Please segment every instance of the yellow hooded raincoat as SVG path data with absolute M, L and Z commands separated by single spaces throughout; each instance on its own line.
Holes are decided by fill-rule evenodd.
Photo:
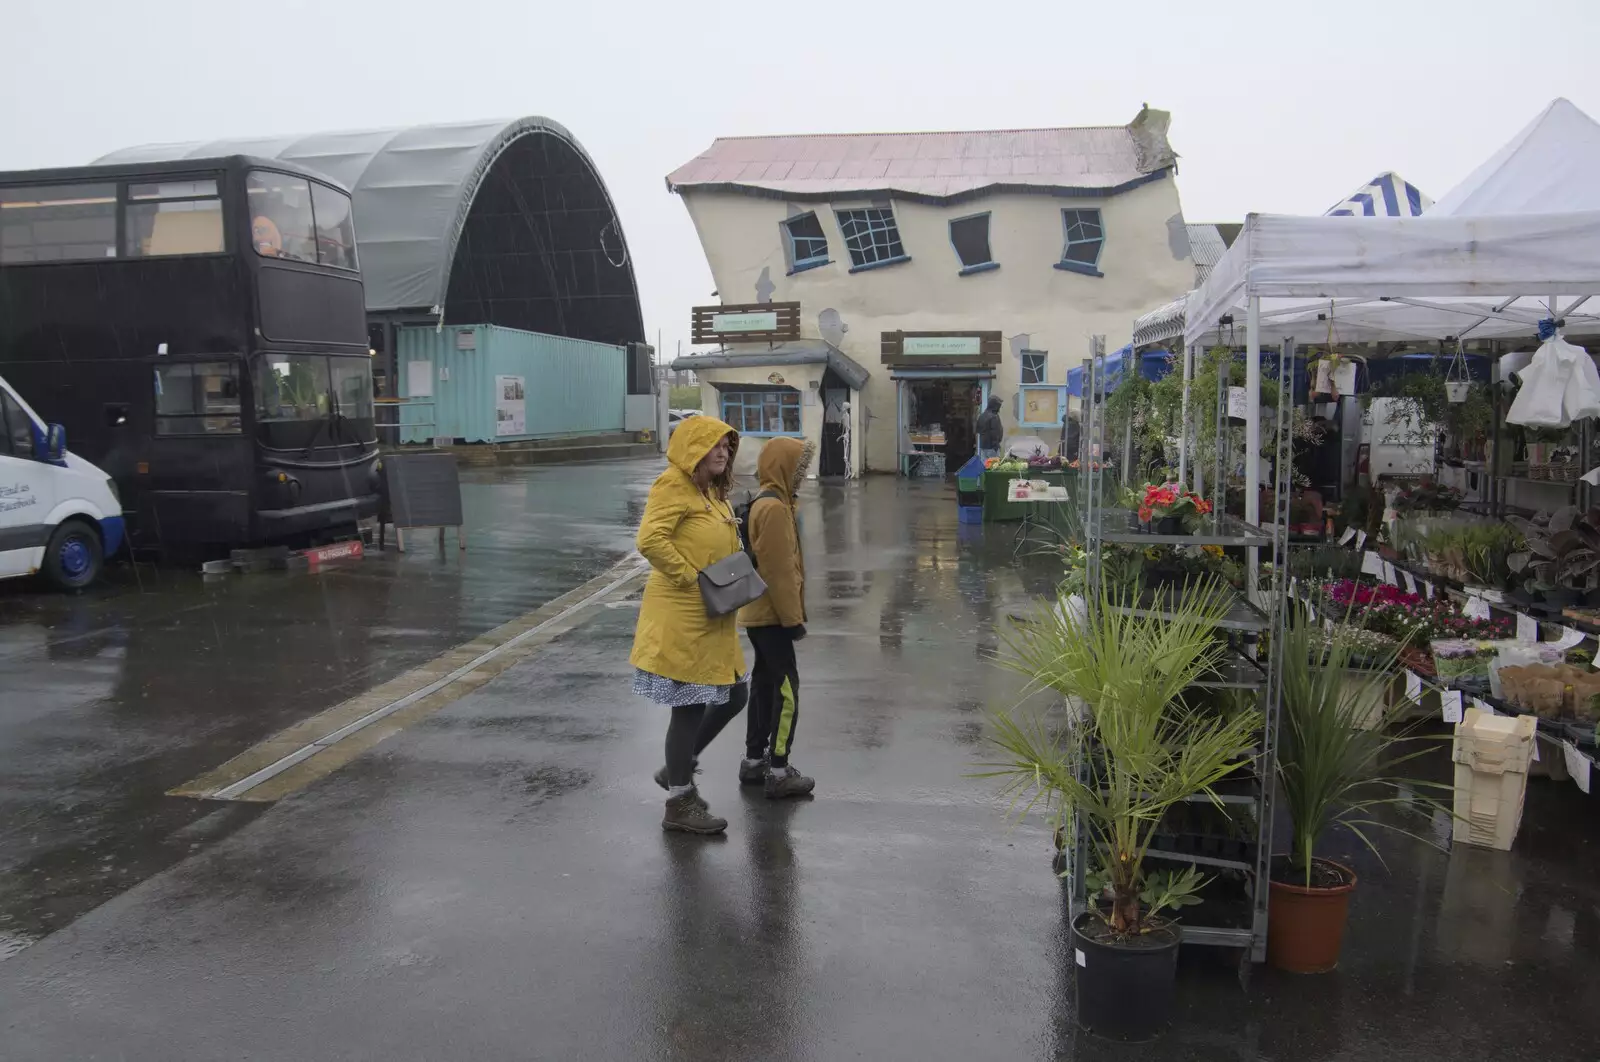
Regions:
M 732 503 L 717 498 L 714 491 L 702 493 L 691 478 L 695 468 L 725 434 L 736 449 L 738 434 L 726 423 L 704 415 L 681 421 L 669 440 L 668 466 L 652 485 L 637 537 L 637 548 L 653 567 L 644 591 L 630 662 L 638 669 L 680 682 L 701 685 L 730 685 L 742 679 L 744 660 L 734 613 L 713 619 L 707 615 L 698 582 L 698 572 L 741 549 Z

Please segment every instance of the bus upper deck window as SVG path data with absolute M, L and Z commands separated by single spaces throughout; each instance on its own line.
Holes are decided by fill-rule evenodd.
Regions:
M 261 256 L 311 262 L 317 262 L 317 236 L 312 203 L 310 182 L 302 178 L 266 171 L 253 171 L 247 175 L 246 192 L 251 225 L 251 242 Z
M 351 197 L 328 186 L 312 183 L 312 193 L 319 255 L 321 263 L 351 270 L 358 268 L 355 232 L 353 223 Z
M 125 254 L 132 257 L 217 253 L 225 251 L 222 207 L 216 180 L 202 179 L 130 184 L 128 191 L 125 231 Z
M 0 264 L 115 258 L 117 254 L 117 185 L 113 184 L 44 185 L 0 188 Z

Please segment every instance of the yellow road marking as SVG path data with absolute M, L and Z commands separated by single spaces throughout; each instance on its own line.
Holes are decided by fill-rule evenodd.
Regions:
M 421 666 L 306 719 L 261 742 L 218 767 L 168 791 L 171 796 L 263 802 L 275 801 L 338 769 L 378 743 L 470 693 L 580 623 L 605 601 L 625 596 L 642 583 L 646 573 L 635 556 L 547 604 L 455 648 Z

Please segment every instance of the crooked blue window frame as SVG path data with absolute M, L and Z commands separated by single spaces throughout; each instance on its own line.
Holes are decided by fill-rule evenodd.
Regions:
M 836 221 L 852 265 L 850 272 L 854 273 L 909 261 L 910 257 L 905 251 L 892 205 L 876 206 L 835 208 Z M 852 227 L 861 224 L 867 225 L 865 232 L 852 233 Z M 856 215 L 878 215 L 874 217 L 857 218 Z M 870 250 L 875 257 L 865 257 Z
M 1061 259 L 1054 268 L 1096 277 L 1105 276 L 1097 266 L 1103 253 L 1106 236 L 1102 210 L 1098 208 L 1062 208 L 1063 234 L 1063 247 Z M 1077 258 L 1069 257 L 1075 247 L 1087 247 L 1092 245 L 1094 249 L 1092 260 L 1084 261 L 1081 255 Z M 1082 227 L 1087 224 L 1093 226 L 1097 235 L 1089 236 Z
M 739 431 L 742 437 L 768 438 L 781 437 L 803 437 L 803 414 L 800 390 L 790 388 L 766 387 L 768 388 L 729 389 L 720 392 L 720 407 L 723 421 Z M 778 397 L 778 422 L 775 427 L 769 423 L 767 398 Z M 794 409 L 796 428 L 788 430 L 783 427 L 783 413 L 785 409 Z M 760 426 L 754 430 L 746 427 L 745 413 L 752 409 L 759 411 L 756 423 Z
M 815 211 L 807 211 L 784 219 L 780 224 L 782 228 L 789 260 L 789 275 L 830 264 L 829 250 L 827 234 L 822 227 L 820 218 Z M 790 227 L 793 222 L 809 217 L 816 221 L 819 236 L 795 236 Z M 801 255 L 799 248 L 800 240 L 811 241 L 821 240 L 821 254 Z
M 947 226 L 948 235 L 960 267 L 957 275 L 966 276 L 998 269 L 1000 264 L 994 260 L 991 236 L 990 211 L 981 212 L 950 219 Z M 973 221 L 984 218 L 983 238 L 985 254 L 984 261 L 967 263 L 956 240 L 956 226 L 961 223 Z

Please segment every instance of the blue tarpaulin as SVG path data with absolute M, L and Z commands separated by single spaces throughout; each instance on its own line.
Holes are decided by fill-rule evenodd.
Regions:
M 1174 370 L 1176 363 L 1169 351 L 1154 349 L 1139 354 L 1139 370 L 1144 378 L 1151 381 L 1158 380 Z M 1104 364 L 1105 386 L 1108 391 L 1114 389 L 1122 374 L 1125 362 L 1133 355 L 1131 344 L 1107 355 Z M 1067 390 L 1070 395 L 1082 398 L 1083 388 L 1083 369 L 1081 365 L 1067 372 Z

